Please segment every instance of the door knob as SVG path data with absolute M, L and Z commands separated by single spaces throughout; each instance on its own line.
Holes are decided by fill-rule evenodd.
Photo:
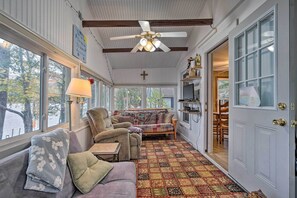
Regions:
M 280 102 L 279 104 L 278 102 L 278 108 L 281 110 L 285 110 L 287 107 L 288 106 L 284 103 Z
M 273 122 L 273 125 L 285 126 L 287 122 L 285 119 L 281 118 L 277 119 L 273 119 L 272 124 Z

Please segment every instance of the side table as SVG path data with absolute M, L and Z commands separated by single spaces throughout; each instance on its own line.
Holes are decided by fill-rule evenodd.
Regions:
M 88 150 L 91 152 L 96 156 L 101 159 L 103 159 L 102 157 L 106 155 L 113 155 L 113 162 L 118 161 L 119 161 L 119 153 L 121 146 L 121 144 L 119 143 L 96 143 Z

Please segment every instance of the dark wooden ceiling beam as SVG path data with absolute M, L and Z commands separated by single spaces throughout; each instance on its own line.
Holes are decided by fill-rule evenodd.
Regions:
M 106 48 L 102 49 L 102 52 L 105 53 L 116 53 L 131 52 L 131 50 L 134 48 Z M 188 51 L 188 47 L 168 47 L 172 50 L 170 51 Z M 162 50 L 158 48 L 155 52 L 163 52 Z M 147 52 L 144 50 L 142 51 L 137 51 L 140 52 Z
M 157 26 L 197 26 L 210 25 L 214 22 L 212 18 L 206 18 L 204 19 L 188 19 L 168 20 L 146 20 L 150 22 L 150 27 Z M 83 20 L 82 23 L 83 27 L 140 27 L 138 20 Z

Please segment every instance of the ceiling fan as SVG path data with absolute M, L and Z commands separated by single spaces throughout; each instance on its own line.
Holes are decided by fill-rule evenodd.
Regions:
M 149 22 L 147 21 L 138 21 L 143 31 L 141 34 L 135 35 L 131 35 L 115 37 L 111 37 L 110 40 L 119 40 L 123 39 L 140 38 L 140 41 L 136 45 L 131 51 L 132 53 L 136 53 L 139 49 L 141 51 L 144 49 L 149 52 L 153 52 L 154 51 L 158 48 L 162 49 L 165 52 L 169 52 L 171 48 L 169 48 L 159 40 L 156 38 L 163 37 L 187 37 L 187 33 L 185 32 L 155 32 L 151 31 Z

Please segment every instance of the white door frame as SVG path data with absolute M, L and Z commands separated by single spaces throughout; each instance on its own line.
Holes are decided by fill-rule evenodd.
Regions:
M 211 153 L 213 150 L 213 111 L 214 107 L 213 102 L 213 97 L 214 97 L 212 93 L 213 83 L 212 75 L 213 73 L 212 54 L 213 51 L 224 43 L 226 42 L 230 42 L 228 41 L 228 37 L 223 37 L 220 41 L 215 44 L 211 49 L 206 52 L 207 60 L 207 67 L 205 76 L 207 76 L 207 79 L 205 80 L 207 89 L 205 89 L 207 93 L 205 94 L 207 97 L 208 98 L 204 101 L 207 101 L 207 114 L 206 119 L 207 117 L 207 122 L 205 130 L 206 138 L 206 145 L 207 153 Z

